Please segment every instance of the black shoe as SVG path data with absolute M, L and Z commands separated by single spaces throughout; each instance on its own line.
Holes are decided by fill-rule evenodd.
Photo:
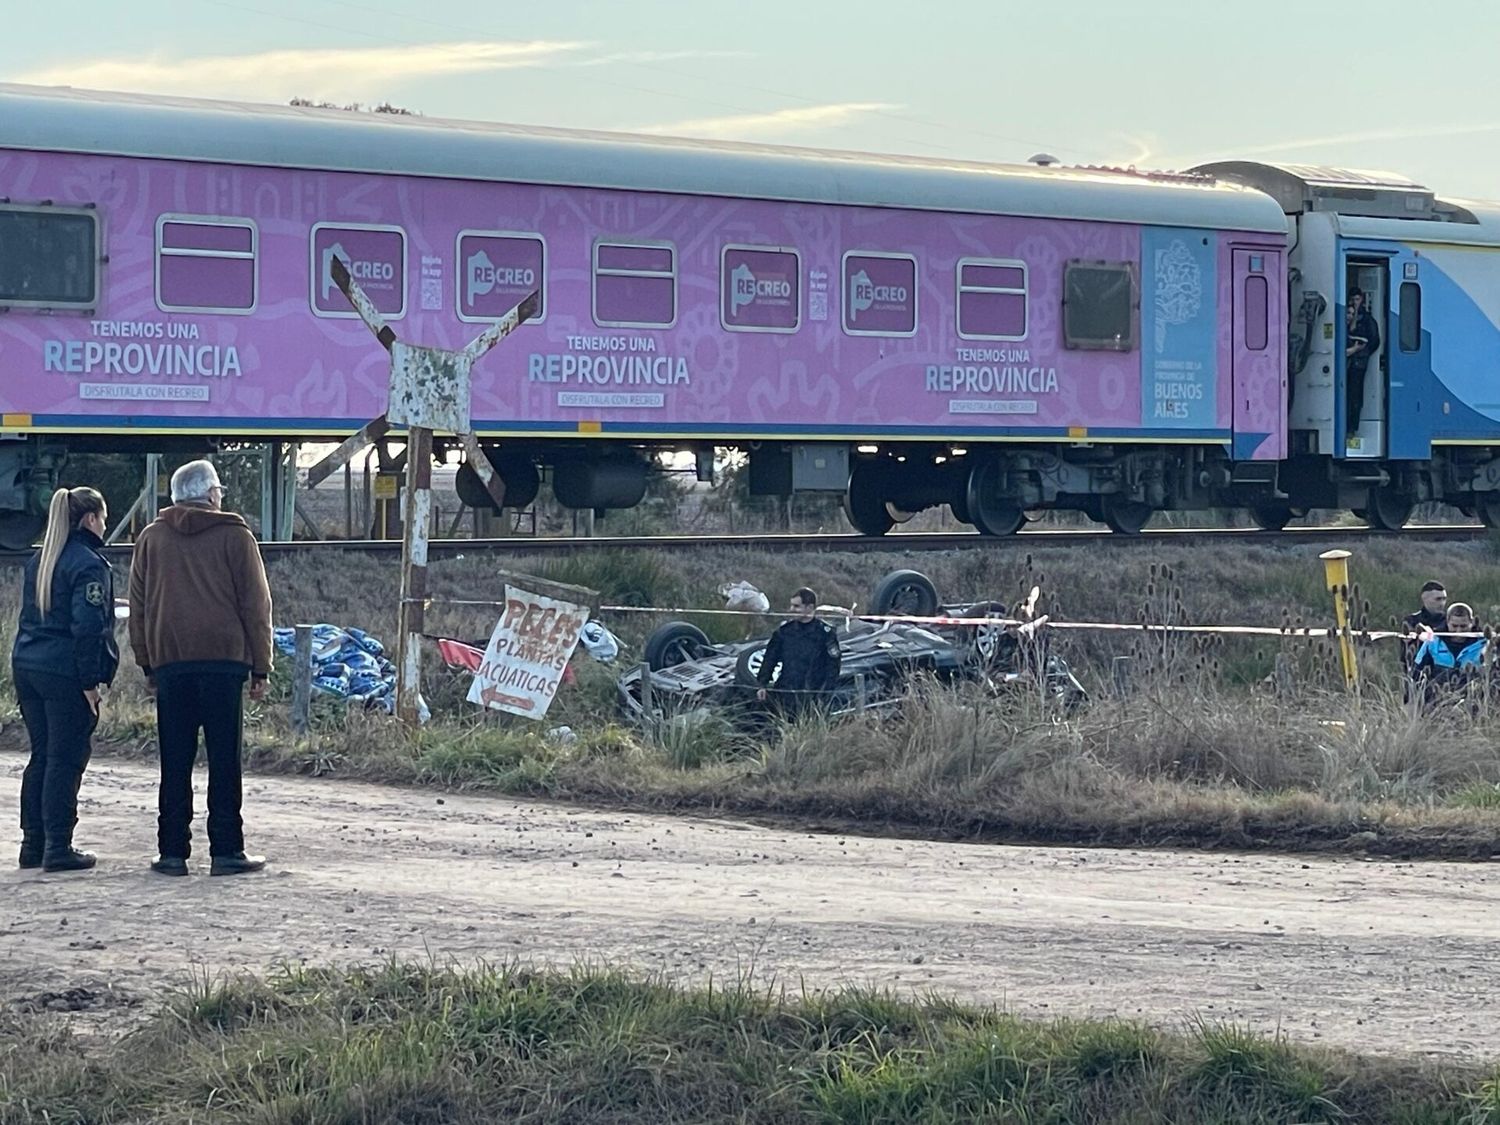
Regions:
M 168 876 L 189 876 L 189 870 L 185 859 L 178 857 L 162 856 L 150 864 L 152 872 Z
M 25 836 L 19 851 L 18 867 L 22 869 L 33 869 L 42 867 L 45 852 L 44 839 L 40 837 Z
M 233 875 L 260 871 L 265 867 L 266 859 L 262 856 L 249 856 L 241 852 L 232 855 L 216 856 L 212 857 L 210 873 L 212 876 Z
M 57 872 L 80 871 L 93 868 L 97 862 L 94 854 L 75 849 L 70 846 L 64 849 L 49 849 L 43 857 L 42 868 L 44 872 Z

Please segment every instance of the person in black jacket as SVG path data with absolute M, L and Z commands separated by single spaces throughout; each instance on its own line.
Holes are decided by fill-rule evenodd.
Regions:
M 794 619 L 783 623 L 772 636 L 764 652 L 757 678 L 761 686 L 757 692 L 757 700 L 766 701 L 772 690 L 784 715 L 793 718 L 831 692 L 838 680 L 841 660 L 838 638 L 832 626 L 816 618 L 817 595 L 805 586 L 791 596 L 790 607 Z
M 108 512 L 101 493 L 82 486 L 53 493 L 43 545 L 25 566 L 21 615 L 12 655 L 12 674 L 31 749 L 21 786 L 20 814 L 23 839 L 18 866 L 52 872 L 84 870 L 95 866 L 95 856 L 73 848 L 78 790 L 91 753 L 91 736 L 98 722 L 101 689 L 113 681 L 120 660 L 114 637 L 114 592 L 110 566 L 100 552 Z
M 1435 580 L 1429 580 L 1422 585 L 1419 596 L 1421 609 L 1402 618 L 1403 630 L 1408 635 L 1403 644 L 1403 659 L 1409 673 L 1414 670 L 1417 652 L 1422 643 L 1420 635 L 1424 628 L 1436 632 L 1443 632 L 1446 628 L 1448 595 L 1444 584 Z
M 1380 347 L 1380 332 L 1377 322 L 1366 306 L 1366 296 L 1357 286 L 1351 290 L 1346 308 L 1346 436 L 1353 436 L 1359 428 L 1365 395 L 1366 376 L 1369 362 Z

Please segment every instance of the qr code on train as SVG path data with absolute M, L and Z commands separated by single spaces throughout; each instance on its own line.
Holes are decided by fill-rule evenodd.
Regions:
M 440 311 L 442 307 L 442 283 L 440 278 L 429 278 L 422 278 L 421 287 L 421 306 L 424 311 Z
M 828 319 L 828 295 L 826 291 L 814 291 L 809 294 L 809 319 L 815 321 L 821 321 Z

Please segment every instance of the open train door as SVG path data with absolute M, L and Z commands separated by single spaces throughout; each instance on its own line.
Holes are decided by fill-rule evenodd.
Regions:
M 1390 273 L 1388 253 L 1370 255 L 1346 253 L 1343 258 L 1343 289 L 1336 322 L 1336 378 L 1335 455 L 1352 459 L 1381 459 L 1387 456 L 1391 388 L 1389 323 Z M 1353 357 L 1361 347 L 1366 352 L 1362 377 L 1353 366 Z

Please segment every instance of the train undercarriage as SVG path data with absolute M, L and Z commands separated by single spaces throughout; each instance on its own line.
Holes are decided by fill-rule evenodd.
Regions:
M 864 535 L 882 535 L 923 510 L 947 504 L 956 518 L 988 536 L 1009 536 L 1043 511 L 1077 511 L 1121 534 L 1136 534 L 1156 512 L 1242 510 L 1264 529 L 1277 530 L 1312 509 L 1349 510 L 1375 528 L 1398 530 L 1421 502 L 1445 502 L 1491 526 L 1500 526 L 1500 447 L 1439 447 L 1430 461 L 1338 462 L 1325 457 L 1301 456 L 1278 462 L 1233 462 L 1218 446 L 1163 446 L 1092 443 L 1061 445 L 992 444 L 963 447 L 919 442 L 872 445 L 754 442 L 740 448 L 747 455 L 750 494 L 785 497 L 803 493 L 841 494 L 850 526 Z M 600 512 L 632 508 L 644 498 L 662 448 L 622 442 L 507 440 L 481 443 L 506 487 L 506 508 L 523 509 L 534 503 L 546 478 L 558 502 L 567 508 Z M 223 440 L 179 439 L 169 449 L 145 436 L 128 443 L 100 435 L 58 436 L 0 441 L 0 548 L 18 549 L 37 540 L 48 499 L 71 452 L 212 454 Z M 476 471 L 461 462 L 454 481 L 460 502 L 480 510 L 495 507 Z M 698 480 L 712 481 L 718 448 L 694 447 Z M 400 470 L 400 442 L 380 457 L 385 470 Z

